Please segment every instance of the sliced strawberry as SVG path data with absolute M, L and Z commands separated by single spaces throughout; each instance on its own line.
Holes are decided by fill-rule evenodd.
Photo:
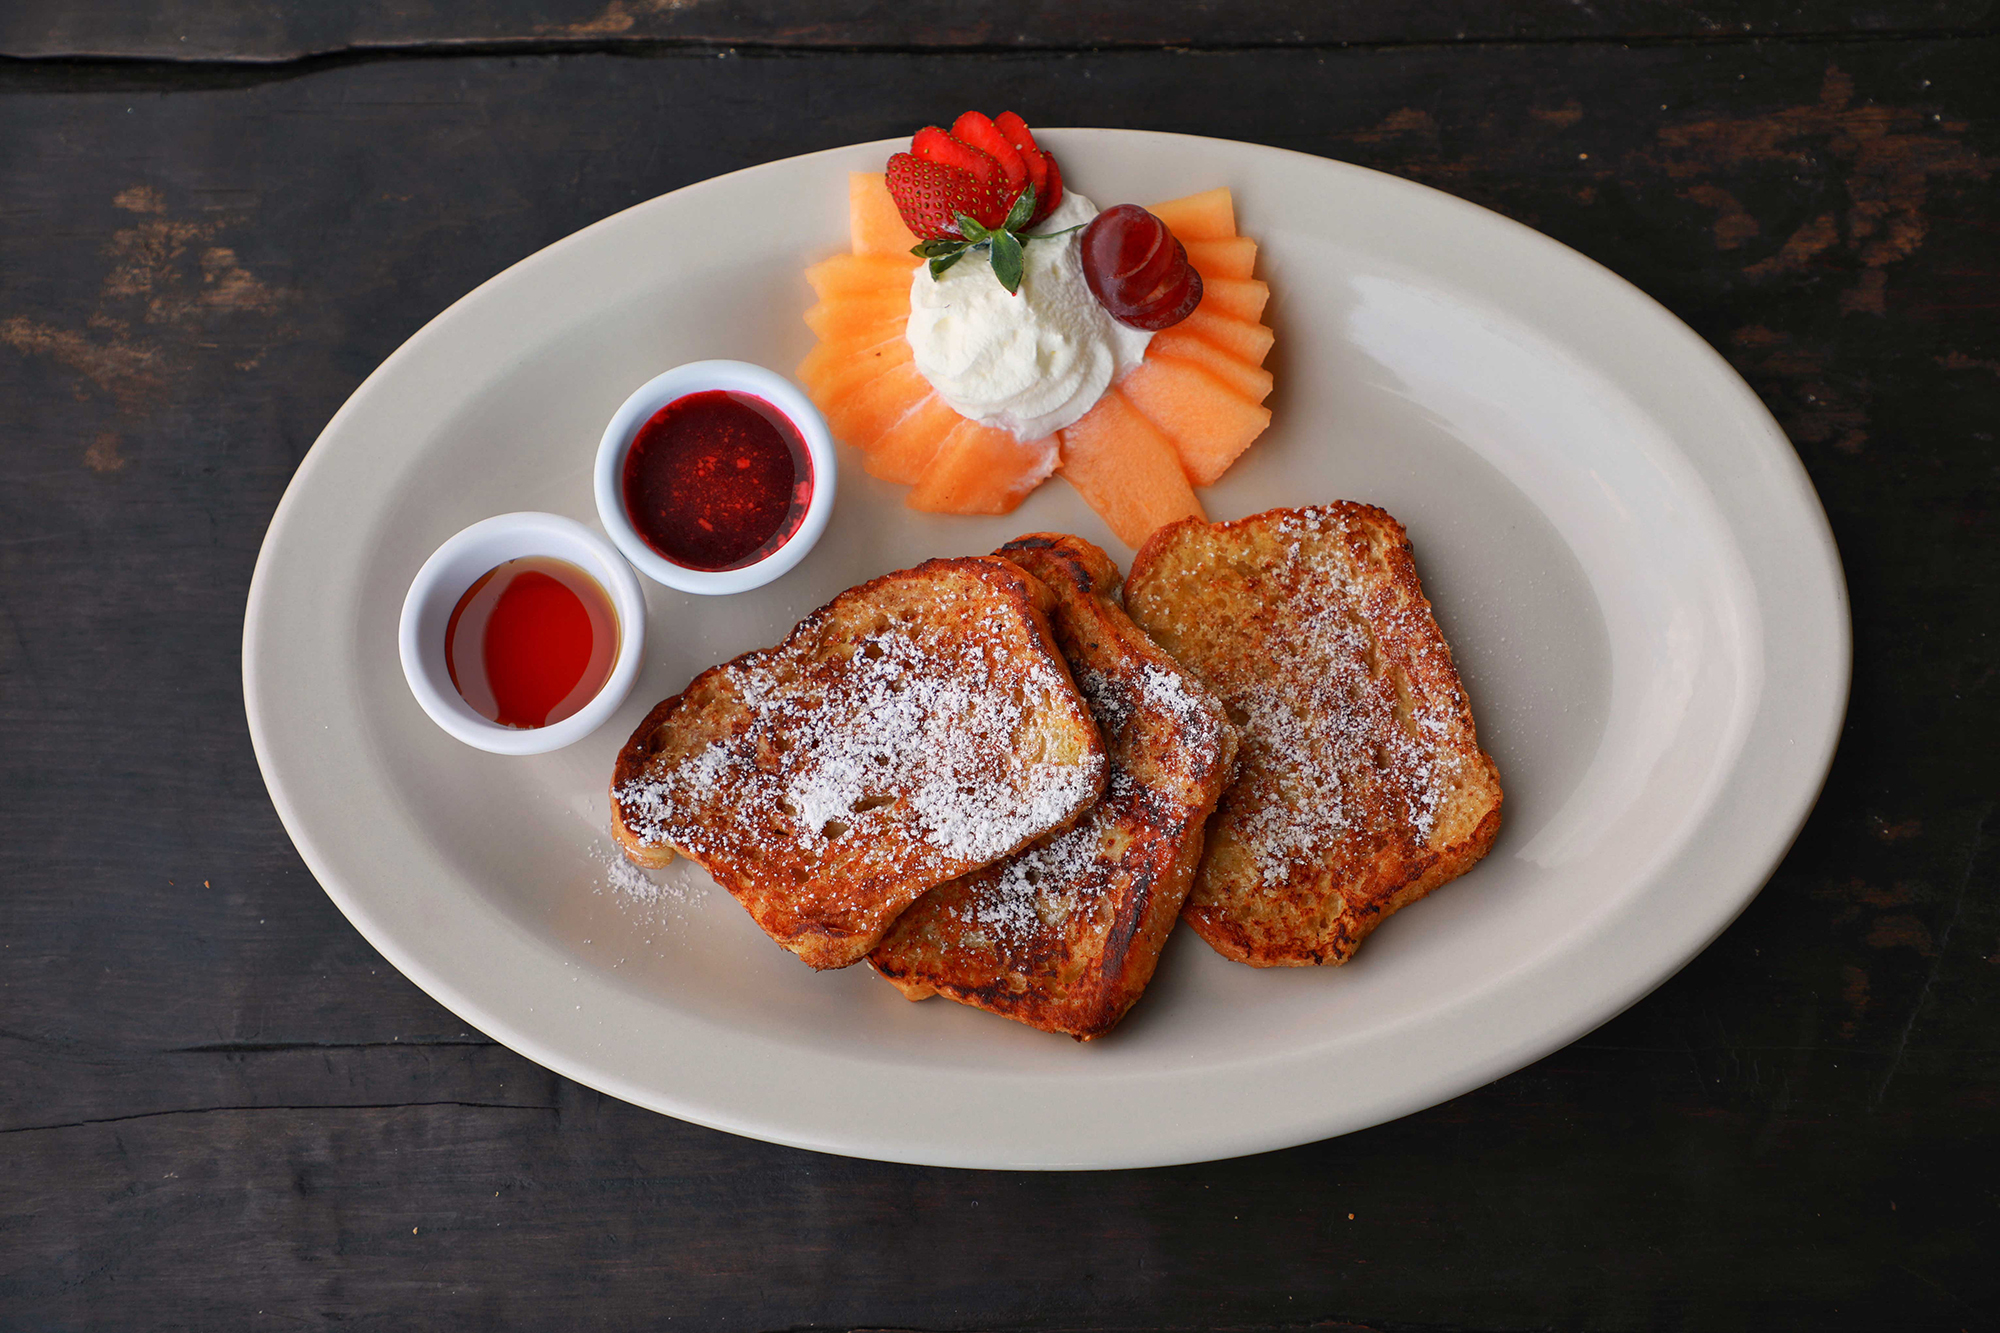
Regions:
M 1005 177 L 1005 191 L 1009 203 L 1031 179 L 1030 169 L 1017 149 L 986 115 L 975 111 L 967 111 L 957 118 L 951 130 L 951 137 L 991 157 L 1000 165 Z
M 1012 144 L 1028 170 L 1030 182 L 1037 191 L 1038 206 L 1047 189 L 1047 169 L 1042 154 L 1028 126 L 1015 112 L 1004 112 L 994 120 L 995 129 Z
M 1003 182 L 1004 176 L 999 164 L 990 155 L 959 140 L 946 131 L 934 126 L 926 126 L 913 136 L 910 152 L 919 158 L 959 169 L 970 175 L 984 187 L 995 188 Z
M 912 140 L 911 152 L 916 157 L 965 172 L 978 183 L 987 198 L 980 208 L 965 211 L 985 226 L 997 227 L 1004 221 L 1011 197 L 1005 187 L 1005 174 L 999 163 L 986 153 L 958 140 L 943 130 L 933 126 L 919 130 Z
M 1046 189 L 1039 194 L 1035 214 L 1030 225 L 1040 222 L 1059 206 L 1063 198 L 1063 186 L 1061 173 L 1055 157 L 1044 149 L 1039 152 L 1046 169 Z
M 995 127 L 1026 157 L 1031 157 L 1041 151 L 1029 128 L 1019 115 L 1010 111 L 1003 113 L 994 120 Z
M 993 194 L 965 171 L 901 152 L 888 159 L 886 185 L 905 225 L 920 240 L 959 238 L 958 215 L 964 213 L 984 221 L 982 214 L 993 206 Z

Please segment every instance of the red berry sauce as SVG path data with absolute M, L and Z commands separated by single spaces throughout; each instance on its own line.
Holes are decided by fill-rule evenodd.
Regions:
M 650 547 L 667 559 L 693 570 L 716 571 L 746 567 L 783 545 L 798 530 L 813 492 L 812 466 L 803 440 L 792 421 L 770 404 L 749 394 L 718 390 L 686 395 L 666 405 L 640 428 L 625 458 L 622 490 L 629 519 Z

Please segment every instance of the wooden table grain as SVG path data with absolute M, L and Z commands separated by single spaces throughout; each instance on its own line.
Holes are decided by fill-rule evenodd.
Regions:
M 339 1324 L 436 1329 L 1975 1329 L 2000 1323 L 2000 878 L 1995 869 L 2000 453 L 2000 22 L 1991 3 L 1482 4 L 972 6 L 586 0 L 483 4 L 23 0 L 0 11 L 0 1328 L 72 1330 Z M 1829 784 L 1794 849 L 1747 913 L 1673 981 L 1586 1039 L 1496 1084 L 1386 1126 L 1281 1153 L 1175 1169 L 1068 1175 L 940 1170 L 824 1157 L 687 1126 L 574 1086 L 467 1029 L 379 959 L 317 889 L 275 818 L 248 745 L 238 675 L 243 597 L 269 516 L 315 434 L 363 376 L 434 313 L 511 262 L 619 208 L 724 170 L 909 129 L 970 106 L 1017 108 L 1031 123 L 1134 126 L 1238 138 L 1340 158 L 1431 184 L 1542 229 L 1648 290 L 1719 348 L 1773 407 L 1819 489 L 1846 563 L 1856 630 L 1854 697 Z

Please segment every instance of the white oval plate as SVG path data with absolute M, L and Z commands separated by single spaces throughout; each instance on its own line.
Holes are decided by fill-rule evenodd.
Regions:
M 736 357 L 789 371 L 809 348 L 803 265 L 845 247 L 846 172 L 879 168 L 896 143 L 860 145 L 753 168 L 677 191 L 607 219 L 518 264 L 453 305 L 389 358 L 336 415 L 301 466 L 271 524 L 248 599 L 243 665 L 249 727 L 275 806 L 307 864 L 354 925 L 392 964 L 471 1024 L 556 1072 L 648 1108 L 732 1132 L 830 1152 L 928 1164 L 1020 1168 L 1129 1167 L 1219 1158 L 1310 1141 L 1402 1116 L 1509 1073 L 1608 1020 L 1683 966 L 1753 898 L 1803 823 L 1831 759 L 1850 674 L 1843 576 L 1821 508 L 1790 446 L 1753 394 L 1702 340 L 1635 288 L 1563 246 L 1474 205 L 1388 175 L 1271 148 L 1141 131 L 1067 130 L 1047 134 L 1074 186 L 1107 205 L 1230 185 L 1274 295 L 1274 427 L 1205 500 L 1214 519 L 1336 497 L 1375 501 L 1403 520 L 1507 791 L 1506 824 L 1493 854 L 1467 877 L 1387 922 L 1348 967 L 1265 971 L 1230 964 L 1179 931 L 1149 993 L 1117 1033 L 1084 1046 L 940 1000 L 913 1006 L 862 967 L 816 975 L 766 940 L 727 895 L 680 862 L 651 902 L 607 885 L 606 786 L 617 747 L 649 708 L 707 665 L 769 642 L 846 585 L 933 555 L 985 551 L 1026 530 L 1072 530 L 1130 557 L 1064 483 L 1051 482 L 1005 519 L 924 517 L 853 467 L 824 540 L 800 568 L 755 593 L 709 600 L 649 587 L 649 664 L 625 706 L 599 733 L 555 755 L 505 759 L 460 746 L 419 711 L 396 665 L 397 608 L 413 573 L 442 539 L 485 514 L 539 508 L 592 522 L 591 460 L 603 424 L 634 386 L 683 360 Z

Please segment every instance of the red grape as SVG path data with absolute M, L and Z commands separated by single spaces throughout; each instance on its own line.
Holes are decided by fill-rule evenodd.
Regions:
M 1199 303 L 1202 294 L 1199 276 L 1188 262 L 1184 247 L 1158 218 L 1136 205 L 1124 204 L 1102 212 L 1086 228 L 1081 237 L 1080 256 L 1086 282 L 1101 304 L 1121 323 L 1155 332 L 1184 320 Z
M 1200 276 L 1186 261 L 1181 243 L 1176 240 L 1173 248 L 1180 253 L 1183 270 L 1177 282 L 1162 287 L 1153 299 L 1125 313 L 1113 312 L 1115 318 L 1128 325 L 1150 332 L 1157 332 L 1179 323 L 1192 314 L 1202 299 L 1203 291 Z

